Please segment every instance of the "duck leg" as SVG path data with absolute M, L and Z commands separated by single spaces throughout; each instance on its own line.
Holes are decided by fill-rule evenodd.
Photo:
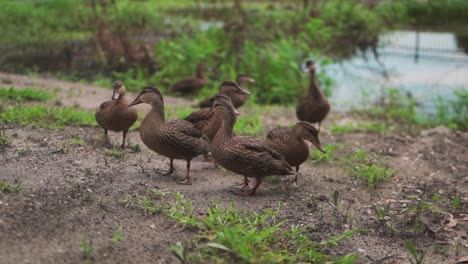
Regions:
M 249 182 L 248 177 L 244 176 L 244 181 L 240 183 L 233 185 L 235 186 L 240 185 L 240 187 L 234 187 L 239 189 L 241 190 L 245 190 L 247 187 L 247 190 L 249 186 Z
M 320 133 L 321 121 L 318 122 L 318 127 L 317 131 L 318 135 Z
M 300 165 L 297 165 L 296 168 L 296 172 L 298 172 L 300 167 Z
M 187 161 L 187 173 L 185 178 L 180 181 L 177 181 L 178 185 L 179 184 L 191 185 L 190 170 L 190 162 L 192 161 L 188 160 Z
M 106 129 L 104 129 L 104 133 L 105 143 L 108 143 L 109 142 L 108 137 L 108 130 Z
M 163 176 L 168 176 L 172 174 L 174 171 L 175 173 L 175 169 L 173 165 L 173 160 L 174 159 L 170 158 L 170 167 L 169 171 L 162 173 Z
M 236 193 L 236 195 L 243 196 L 254 196 L 257 189 L 261 183 L 261 179 L 259 176 L 255 181 L 255 185 L 250 189 L 240 192 Z
M 123 131 L 123 139 L 121 147 L 123 149 L 125 149 L 125 146 L 126 138 L 128 130 L 124 130 L 126 131 Z

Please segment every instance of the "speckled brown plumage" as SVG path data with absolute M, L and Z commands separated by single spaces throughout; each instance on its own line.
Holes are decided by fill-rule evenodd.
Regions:
M 245 92 L 246 91 L 243 85 L 247 82 L 251 83 L 255 83 L 255 80 L 249 76 L 240 74 L 237 78 L 236 83 L 244 90 L 241 92 L 239 92 L 239 89 L 232 89 L 234 88 L 220 86 L 219 94 L 223 94 L 228 96 L 231 100 L 232 103 L 236 109 L 242 106 L 247 100 L 250 94 Z M 212 107 L 214 100 L 215 100 L 215 96 L 211 97 L 201 101 L 198 105 L 201 108 Z
M 211 146 L 211 151 L 216 162 L 225 168 L 231 171 L 248 177 L 252 177 L 256 179 L 256 183 L 254 187 L 247 191 L 239 193 L 243 195 L 254 195 L 256 190 L 261 182 L 261 178 L 270 175 L 286 175 L 297 174 L 280 154 L 271 148 L 263 141 L 256 138 L 244 136 L 233 136 L 232 130 L 236 120 L 235 110 L 230 101 L 217 99 L 222 95 L 218 95 L 213 106 L 215 113 L 222 121 L 222 125 L 213 139 Z
M 195 112 L 194 112 L 184 119 L 193 124 L 198 129 L 204 133 L 211 141 L 218 130 L 221 126 L 221 120 L 215 116 L 211 104 L 210 108 L 204 108 Z M 224 81 L 220 87 L 220 91 L 228 92 L 228 90 L 230 94 L 248 94 L 248 91 L 240 87 L 236 82 L 232 81 Z
M 267 142 L 269 146 L 281 154 L 291 166 L 296 167 L 296 171 L 299 171 L 299 166 L 306 161 L 309 155 L 309 149 L 305 141 L 306 139 L 316 146 L 319 150 L 324 152 L 318 137 L 318 132 L 313 125 L 307 122 L 302 121 L 297 123 L 294 127 L 282 127 L 271 130 L 267 135 Z
M 205 65 L 201 64 L 198 64 L 196 70 L 196 76 L 194 77 L 187 77 L 183 79 L 176 82 L 169 90 L 172 93 L 178 93 L 183 95 L 192 94 L 197 92 L 207 84 L 207 79 L 205 75 L 206 69 Z
M 187 161 L 187 175 L 185 179 L 186 183 L 190 184 L 190 161 L 197 156 L 208 152 L 208 141 L 203 137 L 202 133 L 189 122 L 185 120 L 172 120 L 166 121 L 164 115 L 164 103 L 162 95 L 158 89 L 154 87 L 146 87 L 130 105 L 135 105 L 141 103 L 146 103 L 152 106 L 151 110 L 142 121 L 139 132 L 143 143 L 150 149 L 161 155 L 170 158 L 171 164 L 169 174 L 174 171 L 173 164 L 173 159 L 182 159 Z
M 126 89 L 122 82 L 118 81 L 114 82 L 113 100 L 102 103 L 99 108 L 95 115 L 96 120 L 99 125 L 104 129 L 106 140 L 107 140 L 107 130 L 118 132 L 123 131 L 123 141 L 121 147 L 124 148 L 125 146 L 126 135 L 129 129 L 136 121 L 138 116 L 136 110 L 129 107 L 128 102 L 125 96 Z
M 325 119 L 328 114 L 330 110 L 330 105 L 327 99 L 319 87 L 316 77 L 316 70 L 314 62 L 308 61 L 306 65 L 308 71 L 310 76 L 310 82 L 308 92 L 308 94 L 300 100 L 297 106 L 296 111 L 297 118 L 302 121 L 306 121 L 312 123 L 318 123 L 318 131 L 320 131 L 321 122 Z

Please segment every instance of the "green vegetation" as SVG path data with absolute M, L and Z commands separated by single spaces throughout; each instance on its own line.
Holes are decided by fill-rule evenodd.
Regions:
M 16 100 L 21 101 L 46 101 L 53 98 L 55 96 L 54 95 L 48 92 L 41 89 L 35 88 L 31 88 L 17 89 L 13 86 L 8 89 L 3 87 L 0 87 L 0 97 L 3 98 Z
M 4 180 L 0 179 L 0 192 L 9 193 L 14 193 L 19 192 L 24 189 L 23 188 L 21 185 L 21 181 L 16 179 L 14 185 L 10 185 L 5 182 Z
M 326 152 L 325 154 L 314 147 L 310 147 L 313 149 L 309 152 L 309 158 L 317 162 L 322 162 L 329 161 L 334 157 L 334 153 L 339 149 L 343 147 L 343 146 L 339 144 L 334 143 L 332 144 L 328 144 L 323 146 Z
M 27 106 L 22 105 L 18 106 L 14 106 L 7 108 L 4 112 L 0 113 L 0 122 L 3 122 L 11 124 L 18 124 L 22 126 L 31 126 L 49 128 L 62 128 L 65 126 L 95 126 L 96 124 L 94 113 L 86 111 L 74 109 L 75 108 L 49 108 L 45 106 L 41 106 L 37 105 L 33 106 Z
M 401 1 L 406 7 L 409 17 L 411 17 L 412 23 L 421 25 L 432 26 L 448 25 L 457 23 L 457 24 L 466 22 L 468 18 L 468 2 L 463 0 L 435 0 L 429 1 L 407 0 L 405 1 Z
M 82 239 L 80 243 L 80 250 L 83 256 L 83 258 L 89 258 L 93 252 L 94 248 L 93 249 L 93 244 L 92 240 L 90 240 Z
M 113 157 L 119 159 L 123 159 L 127 156 L 127 152 L 119 147 L 113 146 L 113 148 L 108 150 L 105 152 L 107 156 Z
M 19 157 L 25 156 L 31 153 L 32 151 L 31 147 L 29 145 L 26 141 L 24 145 L 24 146 L 17 149 L 16 150 L 17 153 Z
M 235 133 L 239 134 L 240 135 L 259 136 L 263 130 L 263 124 L 260 119 L 260 114 L 256 113 L 255 115 L 251 115 L 239 116 L 235 124 L 234 129 Z
M 414 262 L 411 258 L 410 260 L 411 264 L 423 264 L 424 262 L 425 257 L 430 248 L 429 248 L 424 251 L 416 249 L 416 248 L 412 241 L 407 240 L 407 241 L 404 242 L 405 247 L 414 259 Z
M 0 151 L 2 151 L 12 143 L 12 138 L 6 134 L 5 128 L 3 123 L 0 123 L 1 127 L 0 136 Z
M 375 189 L 378 183 L 391 177 L 394 173 L 389 167 L 382 164 L 378 161 L 376 156 L 369 155 L 362 148 L 357 150 L 351 155 L 347 157 L 342 161 L 347 171 L 350 176 L 354 176 L 358 178 L 368 185 L 371 190 Z
M 387 128 L 384 124 L 372 123 L 367 123 L 360 122 L 356 123 L 350 123 L 343 125 L 333 124 L 331 128 L 331 130 L 332 134 L 337 135 L 346 134 L 344 133 L 359 132 L 366 131 L 380 133 L 385 133 L 383 132 L 387 130 Z
M 112 241 L 114 244 L 118 242 L 123 241 L 122 233 L 122 229 L 123 229 L 122 225 L 119 225 L 115 232 L 113 237 L 112 240 Z

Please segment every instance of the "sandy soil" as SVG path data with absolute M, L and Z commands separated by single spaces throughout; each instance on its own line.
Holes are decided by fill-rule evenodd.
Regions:
M 337 161 L 318 163 L 309 161 L 301 167 L 302 177 L 297 188 L 291 188 L 287 193 L 279 191 L 276 184 L 263 182 L 255 197 L 237 197 L 230 192 L 230 186 L 242 180 L 240 176 L 217 169 L 199 157 L 192 164 L 193 186 L 175 184 L 176 177 L 182 178 L 185 172 L 185 162 L 175 161 L 177 176 L 162 176 L 158 171 L 168 168 L 168 160 L 147 149 L 141 142 L 137 132 L 130 132 L 129 141 L 142 147 L 141 153 L 129 151 L 124 160 L 106 156 L 105 152 L 108 147 L 102 141 L 102 131 L 97 128 L 77 128 L 69 127 L 64 130 L 51 130 L 35 128 L 7 127 L 6 133 L 13 137 L 13 143 L 0 154 L 0 179 L 12 184 L 15 179 L 21 179 L 24 190 L 18 193 L 0 193 L 0 263 L 81 263 L 80 241 L 85 238 L 93 241 L 93 260 L 97 263 L 178 263 L 170 250 L 170 244 L 193 239 L 197 231 L 185 227 L 165 216 L 148 216 L 138 209 L 126 207 L 122 200 L 125 195 L 141 194 L 150 188 L 182 192 L 193 201 L 195 211 L 203 215 L 214 201 L 225 205 L 234 204 L 241 208 L 257 211 L 267 208 L 276 208 L 282 203 L 279 218 L 289 220 L 288 224 L 299 224 L 311 227 L 311 237 L 319 239 L 340 234 L 346 229 L 357 228 L 362 230 L 333 250 L 338 254 L 358 254 L 362 263 L 409 263 L 409 255 L 403 244 L 409 236 L 388 234 L 377 228 L 371 204 L 394 200 L 392 207 L 396 210 L 404 206 L 410 195 L 434 193 L 451 198 L 460 193 L 464 204 L 468 204 L 468 134 L 443 128 L 432 129 L 416 136 L 404 135 L 383 135 L 359 132 L 335 137 L 326 132 L 331 123 L 353 118 L 345 114 L 334 113 L 325 124 L 325 133 L 320 137 L 323 144 L 337 142 L 344 145 L 336 154 L 343 157 L 358 148 L 379 154 L 396 173 L 392 179 L 383 183 L 373 192 L 358 181 L 348 176 Z M 84 109 L 93 109 L 110 96 L 110 90 L 81 84 L 0 73 L 0 79 L 17 87 L 31 86 L 52 89 L 61 86 L 60 99 L 64 105 L 77 104 Z M 460 220 L 452 231 L 439 230 L 432 234 L 427 232 L 416 237 L 418 247 L 436 246 L 441 249 L 429 251 L 426 263 L 456 263 L 457 258 L 468 254 L 468 249 L 462 245 L 457 253 L 454 243 L 456 237 L 467 240 L 468 222 Z M 354 214 L 354 220 L 339 226 L 327 201 L 334 190 L 341 190 L 343 208 L 349 207 Z M 286 124 L 294 115 L 292 109 L 280 109 L 264 117 L 265 132 L 279 123 Z M 119 225 L 123 226 L 124 241 L 115 244 L 110 240 Z M 73 135 L 81 137 L 86 143 L 83 147 L 66 142 Z M 191 103 L 182 99 L 166 97 L 167 106 Z M 306 205 L 311 194 L 318 198 L 318 209 Z M 121 141 L 121 134 L 111 133 L 111 141 L 117 143 Z M 26 145 L 32 150 L 27 155 L 20 155 L 18 151 Z M 74 96 L 68 96 L 78 89 L 79 93 Z M 282 115 L 278 122 L 277 113 Z

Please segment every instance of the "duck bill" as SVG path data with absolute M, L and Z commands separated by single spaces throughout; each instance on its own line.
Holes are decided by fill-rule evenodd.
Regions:
M 114 100 L 118 99 L 119 95 L 119 92 L 116 90 L 113 91 L 112 100 Z
M 235 108 L 234 110 L 234 114 L 237 116 L 241 115 L 240 114 Z
M 247 78 L 246 80 L 247 82 L 255 84 L 256 83 L 255 79 L 251 78 Z
M 136 98 L 128 105 L 129 107 L 140 104 L 141 103 L 142 103 L 141 99 L 138 97 Z
M 310 140 L 311 143 L 320 151 L 324 153 L 326 153 L 325 149 L 323 147 L 319 141 L 317 140 Z
M 239 92 L 240 94 L 249 95 L 251 94 L 249 91 L 241 87 L 240 86 Z

